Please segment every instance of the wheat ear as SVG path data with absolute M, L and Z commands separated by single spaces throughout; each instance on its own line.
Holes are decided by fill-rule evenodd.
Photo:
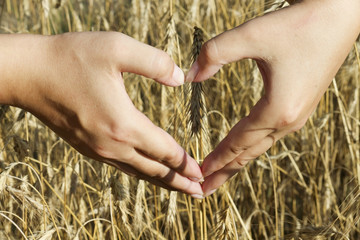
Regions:
M 190 89 L 191 94 L 189 104 L 188 106 L 189 120 L 191 127 L 191 135 L 199 136 L 202 125 L 202 120 L 204 116 L 205 112 L 205 107 L 203 99 L 203 84 L 200 82 L 192 82 Z M 203 42 L 203 31 L 199 28 L 195 26 L 194 29 L 192 49 L 192 63 L 195 62 L 200 52 Z

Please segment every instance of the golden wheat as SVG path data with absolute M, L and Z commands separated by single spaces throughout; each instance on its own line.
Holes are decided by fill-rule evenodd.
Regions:
M 252 162 L 216 193 L 200 202 L 182 194 L 168 191 L 128 176 L 115 169 L 80 155 L 33 116 L 21 110 L 0 105 L 0 239 L 232 239 L 359 239 L 359 235 L 360 129 L 360 62 L 359 51 L 360 43 L 358 39 L 347 59 L 306 125 L 299 131 L 286 137 L 274 145 L 268 152 Z M 218 1 L 188 0 L 154 1 L 146 0 L 120 1 L 100 0 L 34 1 L 6 0 L 0 2 L 0 33 L 11 33 L 57 34 L 72 31 L 120 31 L 144 42 L 167 51 L 178 65 L 185 69 L 191 65 L 193 26 L 201 26 L 204 39 L 209 39 L 250 19 L 286 5 L 283 1 L 222 0 Z M 224 66 L 217 75 L 206 82 L 205 94 L 193 101 L 198 111 L 209 101 L 206 111 L 195 118 L 203 120 L 200 125 L 206 134 L 196 141 L 190 137 L 187 108 L 183 89 L 161 86 L 143 77 L 131 74 L 124 74 L 126 88 L 136 107 L 143 112 L 154 122 L 171 133 L 178 142 L 200 161 L 228 132 L 235 123 L 248 114 L 251 108 L 260 98 L 263 86 L 255 61 L 245 60 Z

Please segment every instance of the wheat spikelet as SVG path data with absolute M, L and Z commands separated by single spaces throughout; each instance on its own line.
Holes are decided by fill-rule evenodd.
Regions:
M 138 234 L 141 230 L 143 227 L 144 222 L 143 219 L 144 209 L 143 200 L 145 192 L 145 183 L 143 180 L 139 180 L 138 186 L 137 187 L 136 200 L 134 210 L 134 219 L 133 228 L 134 232 Z
M 150 19 L 149 21 L 149 16 L 151 12 L 151 1 L 148 1 L 144 10 L 143 11 L 141 20 L 142 24 L 141 23 L 142 27 L 140 32 L 141 36 L 140 41 L 144 42 L 147 36 L 149 29 L 149 25 Z M 141 2 L 142 4 L 142 1 Z
M 175 225 L 175 219 L 177 207 L 177 201 L 176 203 L 177 197 L 177 192 L 174 191 L 170 193 L 170 197 L 168 201 L 168 205 L 165 225 L 165 237 L 169 238 Z
M 231 210 L 232 211 L 230 207 L 228 207 L 223 210 L 217 213 L 216 218 L 217 216 L 217 223 L 213 233 L 213 238 L 215 239 L 224 240 L 228 240 L 235 239 L 235 233 L 232 221 L 233 218 Z
M 174 56 L 175 55 L 176 47 L 176 32 L 175 21 L 173 15 L 170 15 L 166 29 L 166 33 L 164 41 L 164 51 L 168 53 L 170 56 Z
M 69 196 L 71 187 L 71 178 L 73 171 L 72 167 L 68 165 L 67 165 L 64 170 L 64 176 L 65 174 L 64 180 L 61 185 L 61 191 L 64 195 L 65 196 Z
M 30 149 L 29 145 L 27 141 L 17 136 L 15 136 L 13 137 L 14 145 L 14 149 L 17 154 L 18 154 L 20 159 L 24 159 L 25 157 L 29 156 Z
M 83 31 L 83 27 L 79 16 L 77 12 L 75 11 L 71 11 L 72 16 L 73 20 L 74 29 L 73 30 L 77 32 L 81 32 Z M 108 30 L 107 28 L 106 30 Z
M 53 226 L 50 226 L 50 228 L 44 232 L 40 233 L 39 236 L 36 236 L 35 239 L 42 240 L 49 240 L 53 239 L 53 235 L 56 231 L 56 229 L 51 228 Z
M 130 179 L 128 175 L 124 173 L 121 173 L 121 186 L 117 186 L 118 190 L 116 191 L 120 193 L 120 195 L 119 200 L 117 204 L 118 206 L 118 210 L 121 216 L 121 224 L 122 222 L 124 229 L 124 231 L 128 236 L 129 239 L 130 237 L 134 239 L 135 237 L 131 229 L 130 221 L 130 217 L 131 211 L 128 206 L 131 200 L 130 197 Z
M 194 28 L 193 39 L 192 50 L 192 54 L 191 59 L 192 57 L 192 63 L 195 62 L 200 53 L 202 45 L 204 41 L 203 37 L 204 35 L 203 31 L 199 28 L 196 25 Z
M 50 4 L 49 0 L 42 0 L 42 6 L 45 17 L 46 18 L 48 18 L 50 9 Z
M 23 7 L 25 15 L 25 16 L 29 17 L 30 15 L 30 8 L 29 10 L 30 6 L 30 1 L 28 0 L 24 0 Z
M 84 199 L 82 198 L 80 199 L 79 208 L 79 218 L 82 224 L 83 223 L 86 221 L 88 212 L 87 205 Z
M 20 205 L 24 205 L 26 209 L 32 209 L 31 213 L 36 217 L 40 217 L 43 212 L 44 206 L 39 198 L 35 197 L 30 194 L 30 192 L 24 192 L 22 189 L 20 190 L 11 186 L 7 186 L 7 188 L 6 189 L 13 199 Z
M 62 0 L 57 0 L 56 3 L 55 8 L 60 8 L 62 4 Z
M 145 184 L 145 194 L 140 202 L 143 207 L 142 224 L 139 235 L 134 230 L 134 210 L 137 180 L 123 174 L 120 181 L 121 191 L 111 192 L 106 178 L 97 174 L 101 166 L 95 161 L 81 161 L 79 171 L 75 170 L 70 174 L 70 194 L 65 203 L 60 190 L 69 180 L 64 180 L 64 173 L 70 147 L 66 144 L 29 113 L 7 106 L 0 106 L 0 208 L 2 213 L 0 227 L 0 239 L 39 239 L 43 238 L 69 239 L 112 239 L 109 209 L 116 207 L 113 223 L 118 232 L 118 239 L 202 239 L 231 239 L 226 231 L 230 231 L 229 219 L 233 218 L 233 226 L 241 239 L 249 239 L 243 229 L 250 233 L 253 239 L 358 239 L 360 203 L 356 190 L 360 179 L 359 123 L 360 115 L 360 59 L 358 51 L 360 44 L 358 40 L 336 79 L 339 94 L 334 95 L 334 85 L 330 87 L 312 117 L 314 124 L 308 122 L 301 131 L 284 139 L 284 145 L 288 147 L 288 151 L 278 144 L 269 149 L 270 158 L 276 165 L 276 182 L 273 183 L 268 159 L 263 156 L 248 165 L 246 174 L 238 174 L 235 180 L 204 201 L 207 207 L 179 196 L 174 207 L 170 207 L 175 202 L 168 191 Z M 23 32 L 48 34 L 79 29 L 88 30 L 110 30 L 116 21 L 117 29 L 130 36 L 166 51 L 181 68 L 190 64 L 190 57 L 184 59 L 182 54 L 191 52 L 189 26 L 197 25 L 213 36 L 259 15 L 276 10 L 284 5 L 284 0 L 265 1 L 235 0 L 154 1 L 146 0 L 118 1 L 100 0 L 81 1 L 77 0 L 46 0 L 34 1 L 2 0 L 0 4 L 1 33 Z M 132 81 L 125 81 L 128 93 L 138 109 L 144 112 L 154 123 L 167 130 L 182 146 L 188 146 L 198 161 L 205 144 L 216 144 L 225 137 L 231 127 L 250 112 L 251 108 L 263 94 L 261 75 L 253 61 L 242 61 L 226 65 L 211 81 L 205 83 L 204 103 L 211 102 L 211 106 L 201 122 L 200 136 L 189 139 L 190 131 L 187 108 L 190 98 L 190 89 L 185 99 L 183 88 L 190 88 L 190 84 L 177 88 L 160 87 L 150 87 L 139 77 L 129 77 Z M 8 172 L 7 163 L 22 162 L 24 155 L 26 161 L 40 174 L 41 180 L 36 181 L 21 167 Z M 27 197 L 36 200 L 33 196 L 40 186 L 41 203 L 50 210 L 42 208 L 41 213 L 44 217 L 31 221 L 32 217 L 37 215 L 38 209 Z M 293 166 L 285 160 L 293 156 L 311 191 L 304 191 Z M 229 204 L 224 198 L 227 191 L 236 205 L 227 210 Z M 48 219 L 54 208 L 59 209 L 54 220 Z M 74 221 L 76 216 L 83 222 L 92 220 L 83 226 Z M 208 128 L 210 141 L 204 140 L 204 132 Z M 273 208 L 274 199 L 279 199 L 278 211 Z M 55 237 L 53 228 L 60 228 L 59 237 Z M 89 192 L 88 199 L 84 197 L 84 190 Z M 108 200 L 103 202 L 98 199 L 104 196 Z M 89 208 L 89 203 L 95 203 L 94 209 Z M 245 227 L 240 216 L 246 217 Z M 73 230 L 80 232 L 74 238 Z M 282 185 L 272 186 L 280 180 Z M 218 212 L 223 216 L 213 217 Z M 63 215 L 64 207 L 68 213 Z M 171 121 L 172 115 L 177 120 Z M 77 216 L 69 214 L 70 210 Z M 217 228 L 217 235 L 213 232 Z
M 199 12 L 200 2 L 199 0 L 196 0 L 192 1 L 191 9 L 189 11 L 190 22 L 194 22 L 193 23 L 198 21 L 199 17 Z
M 79 168 L 79 163 L 78 161 L 75 165 L 75 166 L 71 174 L 70 183 L 70 195 L 71 195 L 75 194 L 78 184 Z
M 188 104 L 189 123 L 190 123 L 191 135 L 199 136 L 202 125 L 202 121 L 205 114 L 205 105 L 203 99 L 204 99 L 203 94 L 203 83 L 199 82 L 200 83 L 191 83 L 190 90 L 190 100 Z M 199 28 L 195 26 L 194 29 L 192 49 L 192 55 L 191 57 L 192 63 L 195 62 L 200 52 L 203 42 L 203 31 Z
M 335 239 L 347 239 L 345 238 L 341 238 L 342 234 L 333 231 L 327 227 L 318 227 L 312 226 L 308 225 L 310 226 L 304 226 L 294 233 L 286 235 L 285 238 L 286 240 L 297 239 L 314 239 L 318 240 Z
M 0 175 L 0 198 L 4 197 L 4 196 L 3 192 L 5 191 L 8 184 L 9 179 L 8 178 L 9 173 L 11 169 L 9 168 L 5 171 L 3 171 Z
M 117 174 L 114 176 L 110 177 L 109 182 L 109 187 L 111 188 L 111 192 L 114 197 L 114 201 L 120 201 L 128 197 L 125 195 L 127 194 L 125 189 L 121 182 L 118 180 L 118 176 Z
M 131 229 L 130 221 L 129 218 L 130 214 L 130 210 L 128 206 L 130 200 L 129 191 L 129 176 L 123 173 L 121 173 L 120 180 L 120 182 L 118 174 L 117 174 L 109 179 L 109 187 L 111 188 L 111 192 L 113 196 L 113 205 L 117 206 L 116 212 L 121 215 L 120 216 L 121 220 L 121 225 L 122 223 L 124 233 L 125 233 L 132 238 L 136 238 L 135 237 Z
M 176 52 L 176 32 L 175 23 L 174 19 L 172 15 L 169 16 L 168 24 L 167 24 L 165 37 L 163 41 L 163 48 L 166 53 L 175 60 Z M 170 88 L 163 85 L 161 87 L 161 110 L 160 123 L 162 128 L 165 129 L 169 127 L 169 117 L 170 107 L 172 102 L 168 101 L 171 100 L 168 96 L 170 95 L 169 91 L 175 91 L 173 88 L 169 89 Z

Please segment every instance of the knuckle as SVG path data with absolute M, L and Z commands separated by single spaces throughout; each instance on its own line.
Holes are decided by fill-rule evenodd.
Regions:
M 92 149 L 95 153 L 96 155 L 101 157 L 102 158 L 111 158 L 111 153 L 101 145 L 99 144 L 95 144 L 91 147 Z
M 258 24 L 258 20 L 254 21 L 256 19 L 253 19 L 244 24 L 241 29 L 241 34 L 248 42 L 253 43 L 257 43 L 262 39 L 258 37 L 269 31 L 268 27 L 264 27 L 264 25 L 262 24 Z
M 204 44 L 203 45 L 201 51 L 203 57 L 206 62 L 216 64 L 219 62 L 219 53 L 217 44 L 215 39 L 213 39 L 208 41 Z
M 171 79 L 172 71 L 173 73 L 174 64 L 170 56 L 166 53 L 160 50 L 157 50 L 156 54 L 154 54 L 152 65 L 152 69 L 153 68 L 155 73 L 154 78 L 157 79 Z
M 297 123 L 300 114 L 296 106 L 288 105 L 290 106 L 288 106 L 284 108 L 283 109 L 278 116 L 277 121 L 277 128 L 285 128 L 290 127 Z
M 123 41 L 124 39 L 122 34 L 117 32 L 108 32 L 104 35 L 97 35 L 97 36 L 100 40 L 98 44 L 101 46 L 96 45 L 96 47 L 100 48 L 107 52 L 107 54 L 110 54 L 110 56 L 116 58 L 116 54 L 123 51 L 122 46 L 122 45 L 118 43 L 124 42 Z
M 169 134 L 162 129 L 158 127 L 156 128 L 160 131 L 158 131 L 160 137 L 158 139 L 158 144 L 162 146 L 160 151 L 157 153 L 156 157 L 159 161 L 172 168 L 178 169 L 182 167 L 185 163 L 186 157 L 186 153 L 184 149 L 179 146 Z
M 229 149 L 231 153 L 237 156 L 241 154 L 244 150 L 244 148 L 240 146 L 234 145 L 233 144 L 229 146 Z
M 168 169 L 164 168 L 162 168 L 158 169 L 155 173 L 153 173 L 151 177 L 158 179 L 160 179 L 166 181 L 168 179 L 169 175 L 169 173 L 170 173 Z
M 132 142 L 133 136 L 133 132 L 130 127 L 125 127 L 121 125 L 117 124 L 109 124 L 105 126 L 98 126 L 93 128 L 93 131 L 99 133 L 97 139 L 89 139 L 92 148 L 96 155 L 102 158 L 106 158 L 111 159 L 116 158 L 115 154 L 122 148 L 122 153 L 121 159 L 128 159 L 132 157 L 132 156 L 128 150 L 133 144 Z M 114 143 L 117 147 L 116 151 L 109 146 L 114 146 Z
M 238 167 L 241 168 L 245 167 L 248 162 L 248 161 L 241 158 L 237 158 L 236 160 L 235 158 L 235 162 L 236 162 Z
M 111 124 L 110 123 L 107 130 L 107 134 L 110 139 L 119 143 L 130 143 L 133 135 L 134 135 L 134 129 L 131 125 L 131 123 L 127 124 L 128 123 L 124 122 L 121 124 L 117 123 L 119 122 L 115 122 Z
M 284 113 L 279 116 L 277 124 L 277 128 L 286 128 L 290 126 L 296 121 L 296 117 L 290 113 Z
M 293 132 L 297 131 L 302 128 L 305 125 L 306 121 L 306 117 L 305 119 L 302 117 L 300 109 L 297 107 L 291 106 L 293 107 L 289 107 L 285 108 L 279 116 L 277 120 L 277 124 L 276 128 L 279 129 L 288 129 L 289 132 Z
M 164 160 L 165 161 L 170 165 L 175 167 L 176 168 L 182 165 L 183 161 L 183 159 L 177 155 L 176 151 L 170 151 L 167 155 Z

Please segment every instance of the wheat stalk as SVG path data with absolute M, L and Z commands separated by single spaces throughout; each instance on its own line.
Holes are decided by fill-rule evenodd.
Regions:
M 159 189 L 147 183 L 138 184 L 138 180 L 123 174 L 116 176 L 113 168 L 104 168 L 104 174 L 99 174 L 102 164 L 84 157 L 78 158 L 68 146 L 33 116 L 13 107 L 0 106 L 0 235 L 0 239 L 43 239 L 47 238 L 66 239 L 195 239 L 273 239 L 277 236 L 282 239 L 358 239 L 360 200 L 358 189 L 360 178 L 359 124 L 360 114 L 360 60 L 358 39 L 343 68 L 337 74 L 335 84 L 328 89 L 308 123 L 298 132 L 285 138 L 268 151 L 270 162 L 265 155 L 247 165 L 247 169 L 226 184 L 215 194 L 200 202 L 189 197 Z M 211 37 L 255 17 L 274 10 L 285 5 L 283 0 L 269 1 L 232 0 L 158 1 L 143 0 L 123 1 L 99 0 L 86 1 L 70 0 L 23 1 L 7 0 L 0 2 L 0 33 L 25 32 L 37 34 L 51 34 L 77 30 L 96 31 L 109 29 L 116 30 L 158 48 L 164 49 L 180 67 L 187 66 L 198 57 L 193 54 L 202 47 L 194 44 L 195 49 L 191 50 L 192 28 L 195 24 Z M 191 84 L 176 88 L 161 87 L 141 77 L 130 74 L 124 75 L 127 92 L 137 108 L 146 114 L 156 124 L 165 129 L 198 160 L 202 158 L 202 147 L 206 153 L 225 137 L 231 127 L 248 114 L 263 92 L 262 79 L 255 62 L 247 60 L 225 65 L 219 73 L 202 85 L 205 94 L 193 102 L 206 109 L 201 122 L 199 135 L 191 132 L 188 108 L 191 98 Z M 139 221 L 142 227 L 137 231 L 135 226 Z M 274 199 L 279 203 L 274 209 Z M 205 105 L 209 99 L 211 108 Z M 215 218 L 215 213 L 220 213 L 219 218 Z

